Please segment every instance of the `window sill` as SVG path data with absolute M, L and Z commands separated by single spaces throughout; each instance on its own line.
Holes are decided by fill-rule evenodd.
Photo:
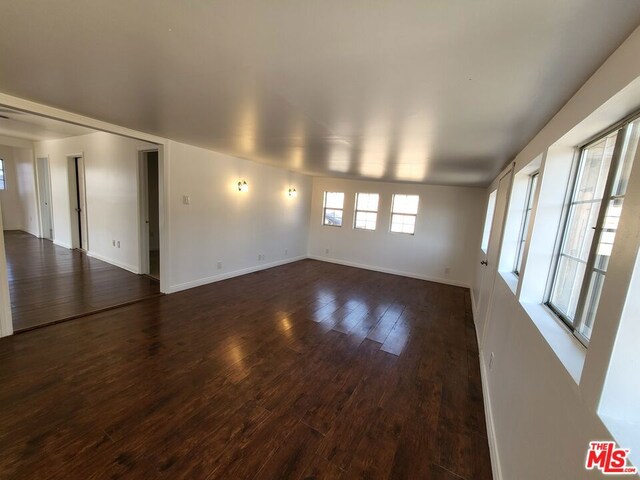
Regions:
M 541 304 L 521 303 L 522 306 L 574 381 L 577 385 L 579 384 L 586 355 L 586 349 L 580 342 L 561 322 L 548 308 Z
M 603 414 L 598 414 L 601 420 L 620 448 L 630 449 L 629 458 L 635 467 L 640 466 L 640 424 L 637 422 L 630 422 Z
M 514 295 L 516 295 L 519 278 L 512 272 L 504 271 L 499 272 L 499 273 L 504 281 L 507 285 Z

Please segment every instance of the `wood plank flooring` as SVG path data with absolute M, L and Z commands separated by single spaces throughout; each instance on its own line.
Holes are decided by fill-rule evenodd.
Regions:
M 310 260 L 306 260 L 35 330 L 0 340 L 0 479 L 357 479 L 391 479 L 479 480 L 492 479 L 469 293 L 465 289 Z
M 159 294 L 159 283 L 147 277 L 138 275 L 91 257 L 77 250 L 70 250 L 54 245 L 51 241 L 40 239 L 21 231 L 6 231 L 4 234 L 14 331 L 19 331 L 83 315 L 110 307 L 154 296 Z

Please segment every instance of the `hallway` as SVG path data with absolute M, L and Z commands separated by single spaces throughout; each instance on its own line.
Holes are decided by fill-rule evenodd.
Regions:
M 4 231 L 12 314 L 14 330 L 19 331 L 57 322 L 157 295 L 159 294 L 159 283 L 149 277 L 138 275 L 91 257 L 77 250 L 70 250 L 54 245 L 51 241 L 39 239 L 29 234 L 19 231 Z

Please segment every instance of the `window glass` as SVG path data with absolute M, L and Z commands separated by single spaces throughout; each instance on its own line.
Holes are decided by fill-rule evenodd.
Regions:
M 324 195 L 323 220 L 323 225 L 342 227 L 343 219 L 344 192 L 325 192 Z
M 4 160 L 0 158 L 0 190 L 5 190 L 6 185 L 5 182 L 5 167 Z
M 518 242 L 514 272 L 518 276 L 522 265 L 523 255 L 530 219 L 535 194 L 539 176 L 538 171 L 530 176 L 525 208 Z
M 482 251 L 486 253 L 488 248 L 489 239 L 492 226 L 493 217 L 495 209 L 496 198 L 497 194 L 497 190 L 494 190 L 489 196 L 486 213 L 482 239 L 481 246 Z
M 567 222 L 560 252 L 556 277 L 549 303 L 554 306 L 570 323 L 574 322 L 580 293 L 585 273 L 599 211 L 618 133 L 617 131 L 583 149 L 579 164 L 573 196 L 569 205 Z
M 419 195 L 408 195 L 396 194 L 393 196 L 391 226 L 391 232 L 398 233 L 414 234 L 419 202 Z
M 568 206 L 567 217 L 548 304 L 570 327 L 585 344 L 590 338 L 622 210 L 632 163 L 638 146 L 640 123 L 636 120 L 583 148 L 580 157 L 573 194 Z
M 404 214 L 411 214 L 416 215 L 418 210 L 419 196 L 417 195 L 403 195 L 395 194 L 393 202 L 393 213 Z
M 378 205 L 379 201 L 379 194 L 375 193 L 356 193 L 356 209 L 354 223 L 354 228 L 359 229 L 374 230 L 376 229 Z
M 630 125 L 625 136 L 620 161 L 613 181 L 612 192 L 607 203 L 605 215 L 600 228 L 598 242 L 596 247 L 595 256 L 589 279 L 588 289 L 585 296 L 585 305 L 582 318 L 578 327 L 581 335 L 588 339 L 591 337 L 596 312 L 603 286 L 622 210 L 632 164 L 636 153 L 640 136 L 640 121 L 637 120 Z

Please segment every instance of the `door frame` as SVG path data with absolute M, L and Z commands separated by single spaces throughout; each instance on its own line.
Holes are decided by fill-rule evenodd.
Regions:
M 84 152 L 66 155 L 67 161 L 69 183 L 70 219 L 71 236 L 71 249 L 79 249 L 85 252 L 89 252 L 90 244 L 89 245 L 88 211 L 86 195 L 86 165 Z M 73 206 L 80 199 L 80 205 L 77 207 L 82 209 L 79 216 Z M 81 161 L 82 167 L 76 171 L 76 158 Z
M 41 181 L 45 182 L 48 188 L 49 218 L 51 229 L 50 235 L 51 235 L 50 241 L 53 241 L 55 237 L 55 225 L 53 211 L 52 184 L 51 183 L 51 167 L 49 155 L 35 155 L 35 173 L 36 189 L 38 212 L 39 230 L 40 238 L 49 239 L 45 234 L 43 219 L 42 200 Z M 43 173 L 40 167 L 40 161 L 42 160 L 46 161 L 47 171 L 47 178 L 41 178 Z
M 153 152 L 157 152 L 158 172 L 158 184 L 159 196 L 158 200 L 159 212 L 159 222 L 160 268 L 160 280 L 162 285 L 163 270 L 162 266 L 163 252 L 163 237 L 162 233 L 163 205 L 162 158 L 162 150 L 160 145 L 153 148 L 145 147 L 138 147 L 138 214 L 139 236 L 139 273 L 148 275 L 150 273 L 149 254 L 149 247 L 150 243 L 149 234 L 149 230 L 147 222 L 149 209 L 148 194 L 148 159 L 147 154 Z

